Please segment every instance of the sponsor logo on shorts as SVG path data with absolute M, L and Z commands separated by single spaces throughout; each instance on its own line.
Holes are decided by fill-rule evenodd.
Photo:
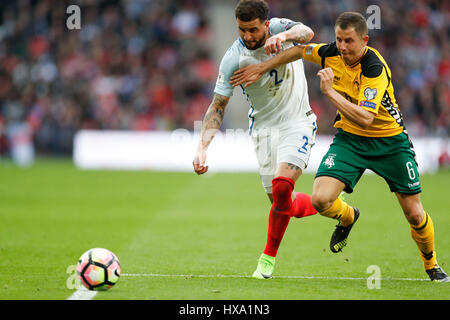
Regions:
M 410 188 L 418 186 L 420 183 L 421 182 L 416 182 L 414 183 L 408 183 L 408 185 Z

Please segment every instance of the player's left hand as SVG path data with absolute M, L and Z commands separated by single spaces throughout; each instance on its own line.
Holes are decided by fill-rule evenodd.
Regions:
M 332 88 L 334 76 L 332 69 L 328 67 L 328 68 L 323 69 L 318 72 L 317 75 L 320 79 L 320 87 L 321 91 L 325 94 L 329 93 Z
M 255 64 L 239 69 L 234 72 L 233 76 L 230 77 L 230 83 L 234 87 L 238 86 L 242 84 L 243 84 L 244 88 L 254 83 L 260 79 L 263 73 L 262 68 L 260 64 Z

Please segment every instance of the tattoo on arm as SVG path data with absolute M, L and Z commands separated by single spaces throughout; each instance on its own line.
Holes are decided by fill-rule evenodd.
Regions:
M 213 100 L 208 109 L 205 115 L 203 122 L 203 129 L 217 128 L 218 129 L 222 123 L 224 115 L 225 108 L 228 102 L 229 98 L 216 94 L 215 93 Z
M 207 111 L 204 117 L 202 127 L 202 143 L 206 148 L 212 140 L 216 132 L 220 127 L 223 121 L 226 106 L 229 100 L 229 97 L 223 96 L 218 94 L 214 94 L 214 98 Z
M 310 41 L 314 35 L 311 29 L 305 25 L 301 23 L 300 23 L 287 30 L 288 39 L 293 39 L 291 40 L 300 43 L 306 43 Z

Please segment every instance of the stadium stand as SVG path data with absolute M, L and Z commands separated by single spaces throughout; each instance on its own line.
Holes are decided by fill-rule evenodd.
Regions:
M 193 129 L 194 120 L 200 120 L 211 99 L 218 66 L 211 53 L 215 40 L 207 16 L 208 0 L 167 1 L 149 0 L 79 1 L 82 11 L 82 28 L 77 31 L 69 31 L 66 26 L 68 1 L 46 0 L 21 0 L 4 2 L 0 6 L 0 155 L 8 155 L 8 130 L 16 122 L 26 122 L 30 127 L 35 148 L 40 154 L 69 155 L 72 151 L 74 134 L 81 129 L 122 130 L 170 130 L 178 128 Z M 377 1 L 373 0 L 353 1 L 332 1 L 289 0 L 285 1 L 268 1 L 271 8 L 271 16 L 284 17 L 302 21 L 315 31 L 314 42 L 329 42 L 333 40 L 333 21 L 340 12 L 349 10 L 364 13 L 368 5 L 377 4 L 381 10 L 381 30 L 370 30 L 371 42 L 387 59 L 393 74 L 397 99 L 411 135 L 447 137 L 450 130 L 450 61 L 449 38 L 450 4 L 445 1 Z M 318 115 L 320 123 L 331 124 L 335 115 L 335 110 L 320 93 L 314 67 L 305 63 L 312 107 Z M 326 124 L 319 127 L 320 134 L 330 134 L 335 130 Z

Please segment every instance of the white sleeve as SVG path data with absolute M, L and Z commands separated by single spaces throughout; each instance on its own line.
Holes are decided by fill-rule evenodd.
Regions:
M 218 75 L 214 91 L 216 93 L 224 96 L 231 97 L 233 94 L 233 86 L 229 82 L 231 77 L 235 71 L 239 69 L 239 52 L 236 48 L 232 46 L 227 51 L 223 57 L 220 64 Z
M 270 35 L 274 35 L 285 31 L 291 28 L 296 25 L 301 24 L 301 22 L 296 22 L 286 18 L 271 18 L 269 22 L 269 31 Z

